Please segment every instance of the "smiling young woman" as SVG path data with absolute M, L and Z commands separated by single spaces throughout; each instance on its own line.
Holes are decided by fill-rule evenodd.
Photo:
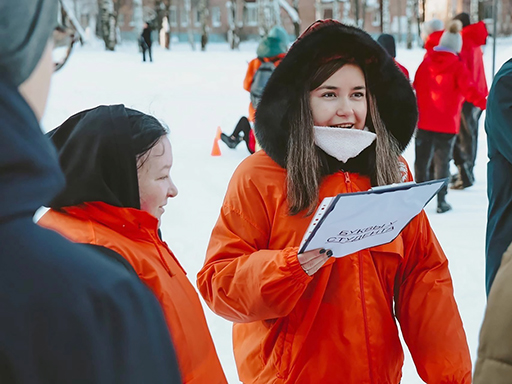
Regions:
M 403 353 L 397 327 L 398 321 L 421 378 L 428 383 L 454 382 L 461 384 L 471 382 L 471 362 L 462 324 L 455 302 L 446 258 L 423 212 L 416 216 L 391 243 L 367 249 L 337 259 L 331 250 L 319 249 L 298 254 L 301 240 L 320 201 L 326 197 L 367 190 L 374 186 L 413 180 L 405 161 L 400 154 L 412 138 L 417 120 L 416 100 L 409 82 L 382 47 L 363 31 L 331 20 L 315 22 L 295 43 L 270 78 L 256 113 L 255 133 L 263 149 L 242 162 L 233 175 L 217 222 L 212 232 L 204 266 L 198 275 L 198 287 L 209 307 L 219 315 L 233 322 L 233 344 L 240 380 L 245 383 L 349 383 L 396 384 L 400 383 Z

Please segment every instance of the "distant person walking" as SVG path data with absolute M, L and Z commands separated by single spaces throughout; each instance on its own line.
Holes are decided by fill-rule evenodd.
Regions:
M 478 131 L 479 121 L 482 111 L 480 108 L 466 99 L 463 105 L 461 117 L 460 130 L 457 136 L 453 153 L 453 159 L 459 171 L 459 177 L 455 177 L 452 188 L 457 189 L 463 189 L 471 186 L 474 182 L 474 175 L 473 170 L 477 152 Z M 462 49 L 459 56 L 468 69 L 471 76 L 471 80 L 481 94 L 488 95 L 488 88 L 485 76 L 482 47 L 486 42 L 488 32 L 484 22 L 480 21 L 471 25 L 468 13 L 461 13 L 453 18 L 462 22 L 463 28 L 461 33 L 463 42 Z
M 416 155 L 415 162 L 415 178 L 417 182 L 450 177 L 449 166 L 451 160 L 454 143 L 459 130 L 461 109 L 464 99 L 473 103 L 481 109 L 485 109 L 486 95 L 479 92 L 472 82 L 470 73 L 464 63 L 459 59 L 458 54 L 462 50 L 461 22 L 457 20 L 451 23 L 448 30 L 443 33 L 438 46 L 426 54 L 415 75 L 414 84 L 417 95 L 419 114 L 418 128 L 416 133 L 415 148 Z M 438 200 L 437 213 L 443 213 L 452 209 L 451 205 L 446 202 L 447 186 L 438 193 Z
M 148 53 L 150 62 L 152 62 L 152 51 L 151 28 L 148 23 L 144 23 L 143 31 L 142 32 L 139 39 L 140 45 L 142 50 L 143 58 L 143 62 L 146 62 L 146 50 Z
M 485 130 L 487 135 L 488 153 L 489 160 L 487 168 L 488 215 L 486 241 L 486 284 L 487 294 L 489 294 L 494 278 L 501 263 L 503 254 L 512 240 L 512 179 L 509 175 L 512 175 L 512 59 L 508 60 L 496 74 L 489 94 L 488 105 L 485 122 Z

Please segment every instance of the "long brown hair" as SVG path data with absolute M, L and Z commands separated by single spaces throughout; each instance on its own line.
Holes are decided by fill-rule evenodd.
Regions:
M 319 188 L 322 176 L 319 151 L 315 144 L 313 127 L 314 123 L 310 103 L 310 92 L 317 88 L 344 65 L 349 64 L 359 65 L 350 60 L 342 59 L 336 59 L 321 65 L 311 78 L 309 84 L 304 84 L 303 91 L 297 98 L 288 115 L 289 127 L 289 136 L 286 161 L 287 177 L 287 198 L 290 215 L 295 215 L 307 208 L 307 216 L 313 213 L 318 203 Z M 398 143 L 386 128 L 378 111 L 375 97 L 371 94 L 367 83 L 367 94 L 368 112 L 366 122 L 370 130 L 376 133 L 376 162 L 375 177 L 371 177 L 372 185 L 385 185 L 401 181 L 398 159 L 400 154 Z

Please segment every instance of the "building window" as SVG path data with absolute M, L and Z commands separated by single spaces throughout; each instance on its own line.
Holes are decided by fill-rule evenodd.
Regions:
M 169 11 L 169 19 L 170 25 L 176 27 L 178 23 L 177 18 L 177 10 L 176 6 L 170 6 Z
M 186 10 L 183 8 L 181 8 L 180 11 L 180 18 L 181 26 L 183 27 L 187 27 L 188 25 L 188 16 Z
M 198 27 L 201 25 L 201 15 L 198 9 L 196 8 L 193 10 L 194 24 L 197 28 Z
M 333 9 L 331 8 L 325 8 L 323 11 L 323 19 L 332 19 L 333 17 Z
M 212 26 L 215 27 L 220 27 L 221 25 L 221 14 L 220 7 L 212 7 L 211 10 Z
M 246 3 L 244 9 L 244 22 L 246 26 L 258 26 L 258 7 L 257 3 Z

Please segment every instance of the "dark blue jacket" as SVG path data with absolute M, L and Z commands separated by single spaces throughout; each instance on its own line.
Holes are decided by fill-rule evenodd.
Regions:
M 32 220 L 35 211 L 54 197 L 64 185 L 64 178 L 59 168 L 55 151 L 43 135 L 32 111 L 15 87 L 0 78 L 0 383 L 88 383 L 101 384 L 180 383 L 178 367 L 163 315 L 155 298 L 143 284 L 125 268 L 103 255 L 68 241 L 54 232 L 38 227 Z
M 488 183 L 488 198 L 489 202 L 486 241 L 486 286 L 488 295 L 497 271 L 500 266 L 503 254 L 512 241 L 512 58 L 501 67 L 495 77 L 488 98 L 485 125 L 487 135 L 489 160 L 487 173 Z

